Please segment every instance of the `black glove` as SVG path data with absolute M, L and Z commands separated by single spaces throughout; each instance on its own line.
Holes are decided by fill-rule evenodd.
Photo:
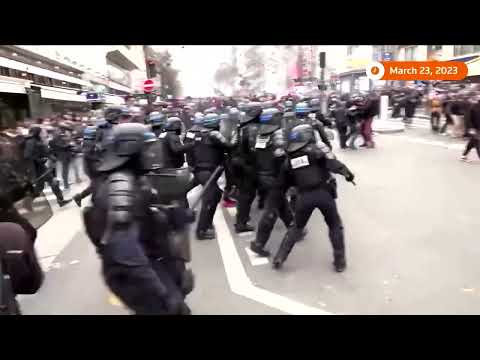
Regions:
M 353 182 L 355 177 L 353 173 L 349 172 L 350 173 L 347 173 L 345 177 L 346 181 L 351 182 Z

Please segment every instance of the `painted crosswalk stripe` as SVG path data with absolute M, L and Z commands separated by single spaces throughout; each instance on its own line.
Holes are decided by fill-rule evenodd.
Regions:
M 269 264 L 269 261 L 267 257 L 261 257 L 256 254 L 250 249 L 247 247 L 246 246 L 245 250 L 249 258 L 250 262 L 253 265 L 251 266 L 256 266 Z

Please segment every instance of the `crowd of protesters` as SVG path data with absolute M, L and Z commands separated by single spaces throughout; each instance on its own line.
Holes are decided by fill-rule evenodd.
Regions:
M 467 141 L 466 147 L 461 157 L 461 161 L 469 161 L 468 156 L 471 150 L 475 148 L 478 156 L 480 158 L 480 84 L 470 84 L 468 85 L 455 85 L 445 88 L 433 88 L 430 92 L 426 100 L 426 109 L 430 114 L 431 130 L 435 133 L 457 139 L 462 139 Z

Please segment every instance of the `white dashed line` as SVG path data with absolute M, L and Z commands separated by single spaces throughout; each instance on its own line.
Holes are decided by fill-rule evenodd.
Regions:
M 289 314 L 296 315 L 332 315 L 332 313 L 310 306 L 301 303 L 263 289 L 255 287 L 250 280 L 247 275 L 235 246 L 234 242 L 225 219 L 222 212 L 216 212 L 215 217 L 215 225 L 217 229 L 222 236 L 217 237 L 217 242 L 219 246 L 228 283 L 231 291 L 238 295 L 242 296 Z

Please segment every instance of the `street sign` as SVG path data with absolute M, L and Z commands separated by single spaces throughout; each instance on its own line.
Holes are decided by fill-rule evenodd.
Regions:
M 145 93 L 147 93 L 147 94 L 152 92 L 154 88 L 154 81 L 150 79 L 148 79 L 144 81 L 144 83 L 143 88 Z

